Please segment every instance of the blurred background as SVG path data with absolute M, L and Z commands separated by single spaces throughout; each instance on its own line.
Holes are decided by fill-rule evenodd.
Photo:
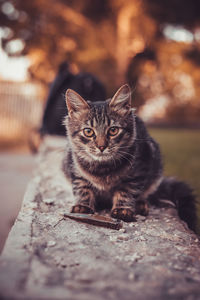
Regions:
M 105 88 L 107 99 L 124 83 L 128 82 L 132 90 L 132 103 L 138 113 L 148 125 L 151 133 L 161 145 L 165 166 L 165 175 L 174 175 L 190 183 L 198 197 L 197 211 L 200 215 L 200 96 L 200 1 L 196 0 L 85 0 L 36 0 L 32 1 L 16 0 L 0 0 L 0 185 L 1 189 L 0 198 L 0 251 L 3 243 L 20 207 L 26 185 L 30 178 L 34 165 L 34 159 L 30 152 L 28 144 L 32 130 L 40 127 L 46 100 L 48 96 L 50 84 L 56 77 L 60 64 L 64 62 L 68 63 L 70 72 L 74 77 L 81 72 L 89 72 L 97 78 Z

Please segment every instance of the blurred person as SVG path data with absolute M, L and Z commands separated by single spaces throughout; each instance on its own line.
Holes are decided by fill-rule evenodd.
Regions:
M 148 48 L 147 47 L 144 51 L 137 54 L 132 58 L 127 69 L 126 76 L 127 81 L 130 86 L 133 87 L 134 91 L 134 107 L 138 107 L 143 105 L 146 101 L 146 94 L 142 93 L 139 87 L 139 80 L 141 75 L 145 74 L 144 70 L 144 66 L 146 62 L 150 62 L 158 66 L 157 56 L 156 55 L 156 51 L 152 49 Z M 147 92 L 150 93 L 149 89 L 147 87 Z
M 43 117 L 42 126 L 40 130 L 41 135 L 48 134 L 54 134 L 64 136 L 65 134 L 65 128 L 62 123 L 64 118 L 67 114 L 67 111 L 65 103 L 65 98 L 64 96 L 67 89 L 70 88 L 79 93 L 82 97 L 92 101 L 102 100 L 106 98 L 106 94 L 105 89 L 103 85 L 93 74 L 82 72 L 76 75 L 75 75 L 70 71 L 69 64 L 64 61 L 59 67 L 58 73 L 50 88 L 49 94 L 47 99 L 46 106 Z
M 66 62 L 62 62 L 58 68 L 58 72 L 55 78 L 50 87 L 49 92 L 46 103 L 46 106 L 44 111 L 42 123 L 41 127 L 39 131 L 42 136 L 45 134 L 53 134 L 64 135 L 65 131 L 62 125 L 62 117 L 66 115 L 67 112 L 63 104 L 64 103 L 63 99 L 63 94 L 65 91 L 66 87 L 71 86 L 73 79 L 74 81 L 75 75 L 70 71 L 69 64 Z
M 39 133 L 34 131 L 30 138 L 29 143 L 32 152 L 36 152 L 39 145 L 42 137 L 47 134 L 54 135 L 65 136 L 66 130 L 63 121 L 65 117 L 68 113 L 65 103 L 65 93 L 68 88 L 72 89 L 82 96 L 82 97 L 91 101 L 106 100 L 106 91 L 104 86 L 93 74 L 85 72 L 81 72 L 75 75 L 71 72 L 69 64 L 66 62 L 62 62 L 59 67 L 57 75 L 56 76 L 50 87 L 49 93 L 47 98 L 46 105 L 43 116 L 41 128 L 39 129 Z

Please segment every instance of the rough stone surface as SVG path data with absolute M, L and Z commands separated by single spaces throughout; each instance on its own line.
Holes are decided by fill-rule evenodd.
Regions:
M 90 300 L 111 299 L 115 300 L 122 299 L 126 300 L 167 299 L 200 299 L 200 245 L 198 237 L 187 228 L 186 224 L 178 219 L 175 209 L 159 209 L 151 208 L 149 216 L 145 218 L 138 216 L 138 221 L 130 224 L 124 223 L 122 229 L 118 231 L 81 223 L 68 219 L 62 220 L 62 213 L 70 210 L 73 200 L 70 184 L 66 180 L 60 168 L 63 152 L 64 139 L 46 139 L 38 157 L 38 166 L 34 176 L 28 187 L 20 213 L 11 231 L 0 259 L 0 299 L 71 299 Z

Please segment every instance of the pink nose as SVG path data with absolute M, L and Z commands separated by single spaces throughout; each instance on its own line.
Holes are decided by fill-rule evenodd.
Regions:
M 99 148 L 101 152 L 103 152 L 105 148 L 105 146 L 98 146 L 98 148 Z

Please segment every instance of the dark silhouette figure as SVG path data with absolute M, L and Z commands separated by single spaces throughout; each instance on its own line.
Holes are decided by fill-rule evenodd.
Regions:
M 57 76 L 51 85 L 45 108 L 43 117 L 42 126 L 39 133 L 43 136 L 43 135 L 47 134 L 64 136 L 66 134 L 65 127 L 63 124 L 63 119 L 68 114 L 65 102 L 65 93 L 68 88 L 72 89 L 82 96 L 84 99 L 92 101 L 105 100 L 106 98 L 106 92 L 104 87 L 102 83 L 93 75 L 89 73 L 82 72 L 77 75 L 72 74 L 69 69 L 69 65 L 65 62 L 60 65 Z
M 139 53 L 132 58 L 132 60 L 131 60 L 127 70 L 126 77 L 127 81 L 131 87 L 134 91 L 134 107 L 138 107 L 145 103 L 146 99 L 141 93 L 138 88 L 138 81 L 142 71 L 142 67 L 146 61 L 153 61 L 157 64 L 158 64 L 156 56 L 156 52 L 154 50 L 146 48 L 143 52 Z

